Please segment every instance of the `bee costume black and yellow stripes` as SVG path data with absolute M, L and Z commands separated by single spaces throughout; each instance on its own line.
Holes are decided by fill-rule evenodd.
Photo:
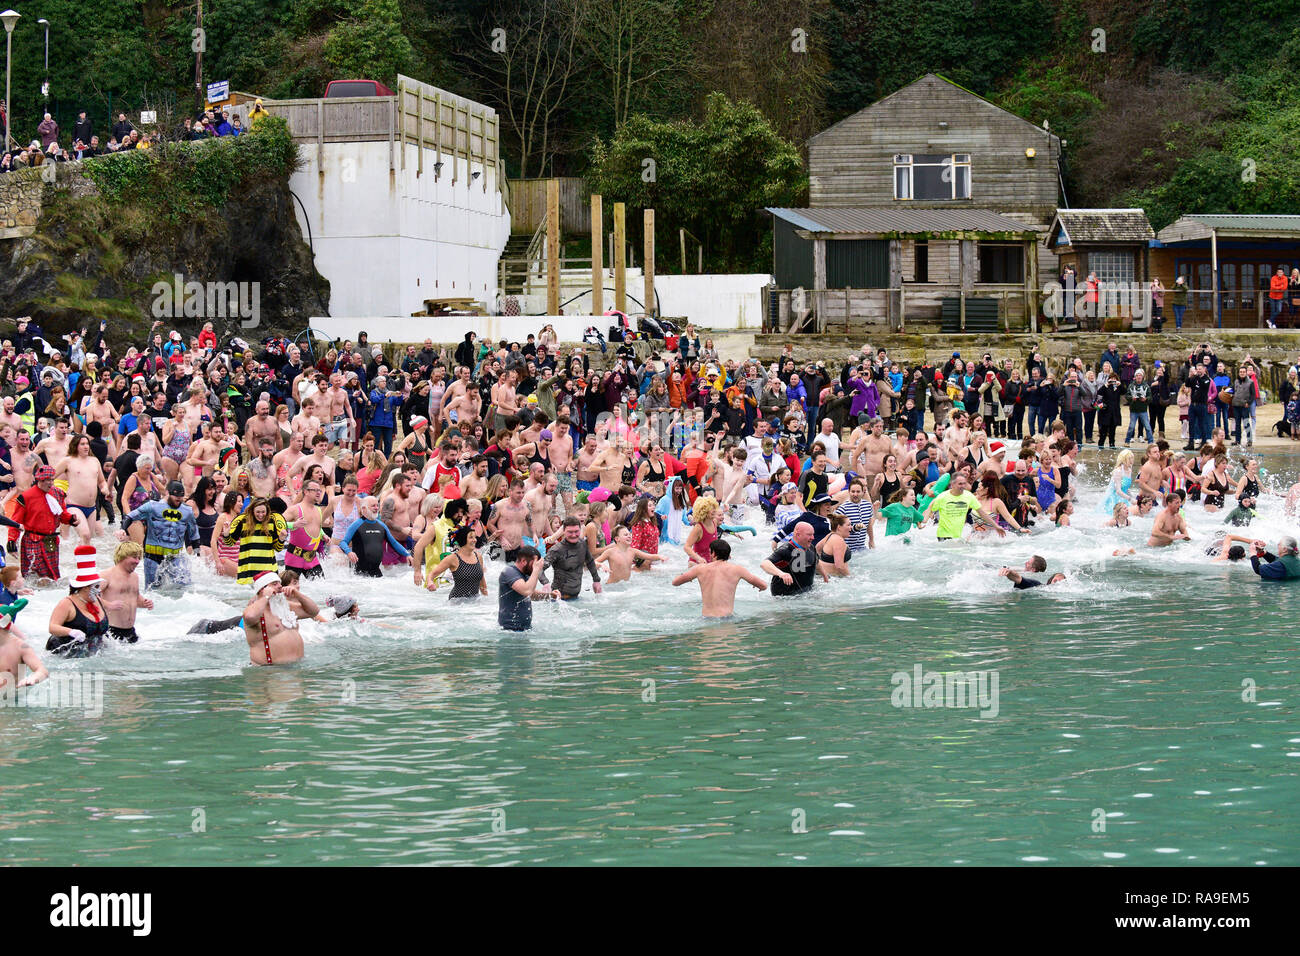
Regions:
M 276 553 L 284 547 L 288 533 L 288 524 L 280 514 L 270 513 L 262 524 L 255 523 L 249 510 L 236 517 L 231 523 L 223 539 L 228 544 L 239 543 L 239 553 L 237 571 L 237 583 L 250 584 L 257 575 L 265 571 L 277 571 Z

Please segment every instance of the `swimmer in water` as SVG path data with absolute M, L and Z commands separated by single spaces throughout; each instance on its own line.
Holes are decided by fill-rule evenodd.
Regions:
M 20 637 L 12 627 L 14 616 L 28 604 L 27 598 L 21 598 L 10 605 L 0 606 L 0 689 L 6 689 L 32 686 L 46 679 L 48 673 L 37 650 Z M 22 675 L 24 668 L 28 673 Z
M 284 592 L 297 589 L 286 589 L 275 571 L 264 571 L 255 578 L 253 584 L 255 596 L 248 604 L 243 615 L 243 622 L 251 663 L 259 665 L 287 664 L 301 660 L 304 655 L 304 643 L 298 628 L 297 616 L 289 602 L 290 595 Z
M 688 570 L 674 578 L 672 583 L 675 588 L 694 580 L 699 582 L 702 600 L 702 616 L 706 618 L 726 618 L 734 614 L 734 602 L 738 584 L 742 579 L 761 591 L 767 590 L 767 582 L 761 577 L 741 565 L 730 563 L 731 546 L 727 541 L 719 538 L 711 541 L 708 546 L 712 559 L 708 563 L 692 564 Z
M 649 553 L 633 547 L 631 543 L 631 530 L 625 525 L 619 525 L 615 531 L 613 543 L 603 549 L 597 557 L 597 562 L 605 564 L 608 572 L 605 581 L 607 585 L 629 580 L 634 564 L 641 562 L 647 565 L 665 560 L 663 556 Z
M 1147 543 L 1148 547 L 1163 547 L 1171 545 L 1177 540 L 1190 540 L 1185 518 L 1181 513 L 1182 497 L 1172 492 L 1165 495 L 1165 507 L 1157 514 Z
M 1063 582 L 1066 578 L 1064 573 L 1058 572 L 1054 574 L 1045 582 L 1025 577 L 1013 569 L 1005 566 L 1000 568 L 998 574 L 1011 580 L 1015 589 L 1023 590 Z

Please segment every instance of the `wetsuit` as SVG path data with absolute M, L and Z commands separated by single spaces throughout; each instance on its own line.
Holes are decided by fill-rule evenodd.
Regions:
M 385 524 L 375 519 L 362 518 L 354 523 L 339 542 L 339 549 L 346 554 L 356 553 L 359 558 L 354 568 L 358 574 L 373 577 L 382 577 L 381 567 L 384 556 L 384 547 L 387 542 L 395 552 L 405 558 L 410 552 L 396 540 Z

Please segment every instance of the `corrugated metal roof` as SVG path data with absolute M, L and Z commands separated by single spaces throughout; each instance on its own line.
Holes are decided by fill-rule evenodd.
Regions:
M 1144 242 L 1156 237 L 1143 209 L 1058 209 L 1053 225 L 1048 234 L 1050 241 L 1058 225 L 1064 228 L 1072 245 L 1083 243 L 1134 242 Z
M 985 209 L 968 209 L 900 207 L 824 207 L 793 209 L 769 207 L 766 211 L 790 223 L 799 229 L 817 233 L 847 234 L 868 237 L 923 234 L 968 233 L 1013 234 L 1033 237 L 1037 233 L 1030 225 Z
M 1158 237 L 1161 242 L 1195 241 L 1209 239 L 1211 230 L 1215 230 L 1220 237 L 1227 238 L 1235 236 L 1273 238 L 1287 237 L 1292 238 L 1300 237 L 1300 215 L 1209 214 L 1205 215 L 1187 215 L 1161 230 Z

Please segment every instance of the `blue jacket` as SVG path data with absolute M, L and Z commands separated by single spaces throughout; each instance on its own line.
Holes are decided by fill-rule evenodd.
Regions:
M 401 395 L 390 395 L 383 391 L 376 389 L 370 392 L 370 398 L 373 408 L 370 421 L 372 427 L 395 428 L 395 410 L 401 406 Z

